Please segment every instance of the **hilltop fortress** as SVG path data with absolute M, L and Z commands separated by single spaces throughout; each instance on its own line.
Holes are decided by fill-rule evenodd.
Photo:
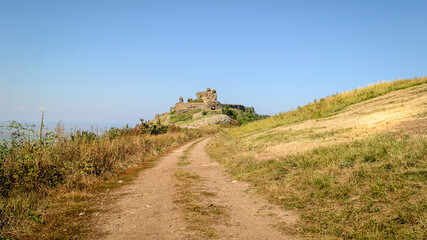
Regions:
M 175 106 L 170 108 L 171 113 L 175 111 L 177 115 L 189 111 L 198 109 L 206 111 L 210 111 L 221 110 L 223 106 L 228 105 L 232 108 L 244 111 L 245 109 L 244 105 L 230 104 L 221 104 L 217 99 L 217 93 L 215 89 L 206 88 L 206 91 L 198 92 L 196 93 L 197 99 L 193 100 L 192 98 L 188 98 L 186 103 L 182 97 L 179 98 L 179 102 L 175 104 Z

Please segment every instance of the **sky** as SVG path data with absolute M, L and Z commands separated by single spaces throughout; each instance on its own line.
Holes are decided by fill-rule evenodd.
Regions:
M 263 0 L 167 1 L 98 0 L 48 1 L 0 0 L 0 121 L 15 120 L 22 122 L 40 121 L 41 109 L 45 109 L 45 121 L 51 121 L 122 124 L 139 122 L 139 118 L 152 119 L 156 113 L 168 112 L 180 96 L 196 98 L 195 92 L 208 88 L 217 89 L 219 102 L 253 106 L 260 114 L 278 114 L 306 104 L 314 99 L 368 85 L 379 81 L 427 76 L 427 1 L 394 1 L 390 0 L 350 1 Z

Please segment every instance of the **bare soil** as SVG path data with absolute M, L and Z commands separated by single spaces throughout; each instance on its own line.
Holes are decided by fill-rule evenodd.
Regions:
M 224 221 L 208 223 L 210 228 L 215 229 L 215 234 L 208 237 L 215 239 L 297 239 L 297 237 L 287 235 L 275 226 L 285 223 L 289 225 L 296 225 L 299 217 L 292 211 L 286 211 L 252 194 L 248 183 L 233 181 L 221 167 L 218 163 L 211 160 L 204 150 L 209 138 L 198 142 L 192 142 L 174 151 L 160 160 L 156 166 L 143 172 L 130 184 L 124 186 L 112 194 L 118 198 L 111 210 L 99 216 L 99 227 L 103 234 L 102 239 L 197 239 L 201 238 L 190 225 L 190 220 L 185 218 L 185 213 L 189 209 L 183 209 L 182 204 L 178 204 L 177 181 L 172 175 L 178 171 L 183 171 L 200 176 L 203 191 L 210 192 L 209 205 L 223 206 L 225 210 L 224 215 Z M 190 164 L 178 164 L 184 154 L 189 156 L 185 159 Z

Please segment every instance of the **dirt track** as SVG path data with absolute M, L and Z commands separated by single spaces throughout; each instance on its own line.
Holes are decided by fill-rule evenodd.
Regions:
M 155 167 L 143 171 L 134 182 L 113 193 L 119 197 L 112 211 L 103 217 L 101 228 L 106 234 L 102 239 L 202 239 L 193 228 L 189 227 L 188 219 L 186 220 L 183 207 L 176 202 L 177 196 L 176 179 L 171 176 L 179 170 L 199 175 L 202 179 L 201 183 L 203 190 L 212 193 L 209 204 L 224 206 L 226 216 L 222 222 L 212 224 L 211 228 L 216 229 L 214 239 L 296 239 L 296 237 L 286 235 L 273 225 L 283 222 L 290 224 L 295 224 L 298 218 L 293 212 L 283 210 L 247 193 L 249 187 L 246 183 L 233 181 L 216 162 L 212 161 L 205 152 L 205 146 L 209 138 L 196 143 L 194 147 L 190 149 L 188 153 L 183 152 L 192 145 L 192 142 L 174 151 L 162 159 Z M 177 166 L 180 159 L 184 154 L 188 155 L 186 166 Z

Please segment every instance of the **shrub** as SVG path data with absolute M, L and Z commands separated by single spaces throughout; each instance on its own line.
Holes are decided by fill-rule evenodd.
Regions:
M 233 119 L 237 119 L 238 113 L 237 111 L 230 108 L 230 106 L 226 104 L 222 109 L 221 112 L 226 115 Z
M 116 175 L 125 169 L 135 164 L 132 159 L 139 162 L 144 161 L 160 153 L 173 146 L 201 136 L 203 132 L 194 130 L 183 130 L 175 126 L 170 127 L 153 125 L 143 121 L 134 128 L 127 127 L 121 128 L 112 128 L 100 135 L 89 131 L 77 131 L 68 136 L 63 134 L 63 129 L 59 128 L 54 132 L 46 133 L 41 141 L 26 133 L 26 126 L 12 121 L 8 129 L 12 129 L 13 140 L 4 141 L 0 142 L 0 239 L 20 239 L 22 235 L 30 232 L 29 227 L 43 223 L 44 217 L 42 205 L 46 204 L 45 199 L 52 192 L 61 187 L 67 191 L 82 190 L 108 178 Z M 129 157 L 138 154 L 136 158 Z
M 236 109 L 231 109 L 229 105 L 225 105 L 222 110 L 222 113 L 228 116 L 237 121 L 238 124 L 244 124 L 258 120 L 268 117 L 269 116 L 264 115 L 260 115 L 256 113 L 254 108 L 252 107 L 245 107 L 245 111 L 235 110 Z

